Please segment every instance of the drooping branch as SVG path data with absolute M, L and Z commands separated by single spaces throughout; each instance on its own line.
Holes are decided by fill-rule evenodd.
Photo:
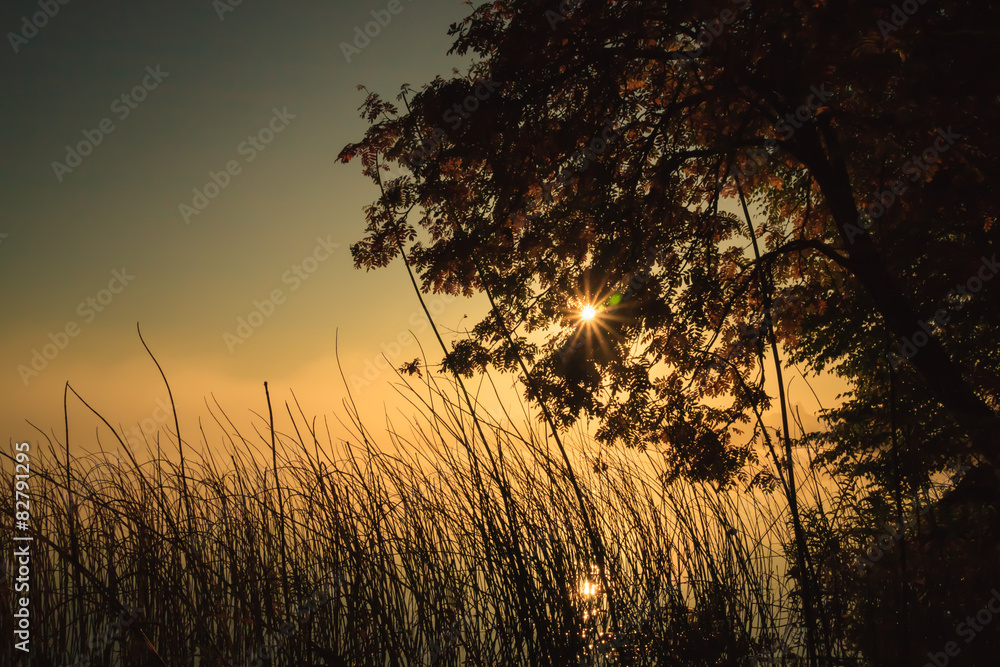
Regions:
M 762 263 L 772 262 L 781 255 L 808 250 L 814 250 L 824 255 L 853 274 L 855 265 L 849 257 L 843 255 L 831 246 L 817 240 L 799 239 L 788 243 L 776 249 L 761 255 L 758 261 Z

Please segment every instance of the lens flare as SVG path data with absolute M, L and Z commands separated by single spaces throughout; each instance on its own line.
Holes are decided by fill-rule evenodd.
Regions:
M 589 321 L 593 320 L 597 313 L 596 309 L 590 305 L 584 307 L 581 311 L 580 315 L 581 319 L 585 321 Z

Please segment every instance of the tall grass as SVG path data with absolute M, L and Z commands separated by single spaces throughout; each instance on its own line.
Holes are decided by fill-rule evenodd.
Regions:
M 374 436 L 347 402 L 342 441 L 334 441 L 329 424 L 307 420 L 295 403 L 265 422 L 252 438 L 238 432 L 221 410 L 215 415 L 224 443 L 193 458 L 189 442 L 184 469 L 162 451 L 179 443 L 159 439 L 141 459 L 121 441 L 122 459 L 80 457 L 67 462 L 58 442 L 32 454 L 32 576 L 33 664 L 69 664 L 86 655 L 93 665 L 236 665 L 266 663 L 285 665 L 578 665 L 750 665 L 755 655 L 797 665 L 805 653 L 799 632 L 801 608 L 785 557 L 793 542 L 784 500 L 766 493 L 716 489 L 672 478 L 656 454 L 600 449 L 582 431 L 566 445 L 592 521 L 605 548 L 605 591 L 579 504 L 561 456 L 552 456 L 551 439 L 530 420 L 469 410 L 452 383 L 430 375 L 403 391 L 417 409 L 413 419 Z M 106 645 L 97 641 L 127 605 L 140 609 L 138 619 Z M 813 473 L 802 472 L 800 493 L 816 501 L 826 492 Z M 5 517 L 11 517 L 11 493 L 0 501 Z M 10 620 L 4 617 L 3 642 L 11 642 Z M 87 479 L 99 460 L 105 474 Z M 612 604 L 619 610 L 617 626 L 608 617 Z M 4 586 L 5 606 L 13 592 Z

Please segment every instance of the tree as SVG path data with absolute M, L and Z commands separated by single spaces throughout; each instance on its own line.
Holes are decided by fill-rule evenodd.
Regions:
M 341 162 L 360 154 L 365 173 L 387 187 L 367 212 L 368 234 L 351 249 L 358 267 L 383 267 L 404 250 L 428 291 L 487 292 L 497 308 L 446 356 L 447 366 L 469 374 L 488 365 L 510 371 L 519 357 L 527 363 L 527 391 L 566 426 L 584 413 L 601 418 L 600 438 L 633 446 L 657 445 L 677 454 L 678 464 L 713 461 L 685 472 L 724 483 L 743 473 L 763 429 L 736 445 L 734 426 L 751 422 L 772 401 L 763 390 L 765 346 L 777 343 L 792 358 L 818 369 L 834 367 L 879 414 L 852 414 L 862 431 L 887 432 L 885 382 L 894 365 L 893 398 L 940 433 L 972 435 L 975 452 L 995 466 L 1000 460 L 996 437 L 997 290 L 987 288 L 957 301 L 948 292 L 996 261 L 995 199 L 989 179 L 997 173 L 997 83 L 980 78 L 978 64 L 998 51 L 990 20 L 997 15 L 995 3 L 949 2 L 883 7 L 860 2 L 591 2 L 555 4 L 530 0 L 485 3 L 452 29 L 454 52 L 479 56 L 467 75 L 434 80 L 406 101 L 405 113 L 371 93 L 362 108 L 372 125 L 362 142 L 344 147 Z M 926 475 L 957 447 L 953 437 L 925 455 L 913 474 Z M 600 305 L 597 325 L 577 323 L 575 303 Z M 958 302 L 966 306 L 948 325 L 928 319 Z M 526 336 L 556 325 L 564 331 L 542 346 Z M 406 176 L 381 183 L 387 161 L 407 166 Z M 849 455 L 866 448 L 855 437 Z M 732 213 L 726 201 L 744 202 Z
M 449 369 L 469 375 L 488 366 L 521 370 L 529 397 L 540 402 L 554 423 L 567 426 L 584 413 L 600 418 L 603 441 L 662 448 L 681 475 L 718 482 L 772 483 L 753 463 L 761 440 L 769 447 L 791 507 L 806 626 L 817 637 L 815 576 L 796 502 L 781 356 L 841 375 L 853 389 L 843 404 L 830 412 L 825 457 L 849 472 L 868 472 L 895 492 L 899 512 L 903 496 L 962 449 L 962 436 L 970 436 L 971 451 L 995 471 L 1000 460 L 997 432 L 998 292 L 987 283 L 997 271 L 996 204 L 998 83 L 981 77 L 981 64 L 997 56 L 996 3 L 957 2 L 876 4 L 853 1 L 562 2 L 503 0 L 482 5 L 452 31 L 455 53 L 479 57 L 466 75 L 434 80 L 412 96 L 404 89 L 405 113 L 371 93 L 362 108 L 372 125 L 361 142 L 344 147 L 342 162 L 360 154 L 365 173 L 384 186 L 380 200 L 366 210 L 369 231 L 352 249 L 357 267 L 383 267 L 399 254 L 419 272 L 424 290 L 487 294 L 494 309 L 444 359 Z M 775 372 L 783 421 L 783 466 L 759 417 L 773 400 L 763 389 L 766 372 Z M 593 324 L 579 322 L 575 311 L 586 303 L 601 310 Z M 386 161 L 406 166 L 407 175 L 382 183 Z M 540 346 L 527 338 L 556 325 L 562 331 Z M 810 663 L 817 658 L 817 641 L 810 641 Z M 753 422 L 747 438 L 738 427 Z

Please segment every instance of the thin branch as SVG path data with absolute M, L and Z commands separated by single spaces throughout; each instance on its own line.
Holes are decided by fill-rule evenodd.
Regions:
M 839 253 L 831 246 L 817 240 L 808 240 L 803 239 L 790 242 L 774 250 L 759 256 L 758 262 L 764 263 L 772 261 L 782 254 L 784 254 L 812 249 L 826 256 L 853 274 L 854 270 L 854 264 L 850 258 Z

